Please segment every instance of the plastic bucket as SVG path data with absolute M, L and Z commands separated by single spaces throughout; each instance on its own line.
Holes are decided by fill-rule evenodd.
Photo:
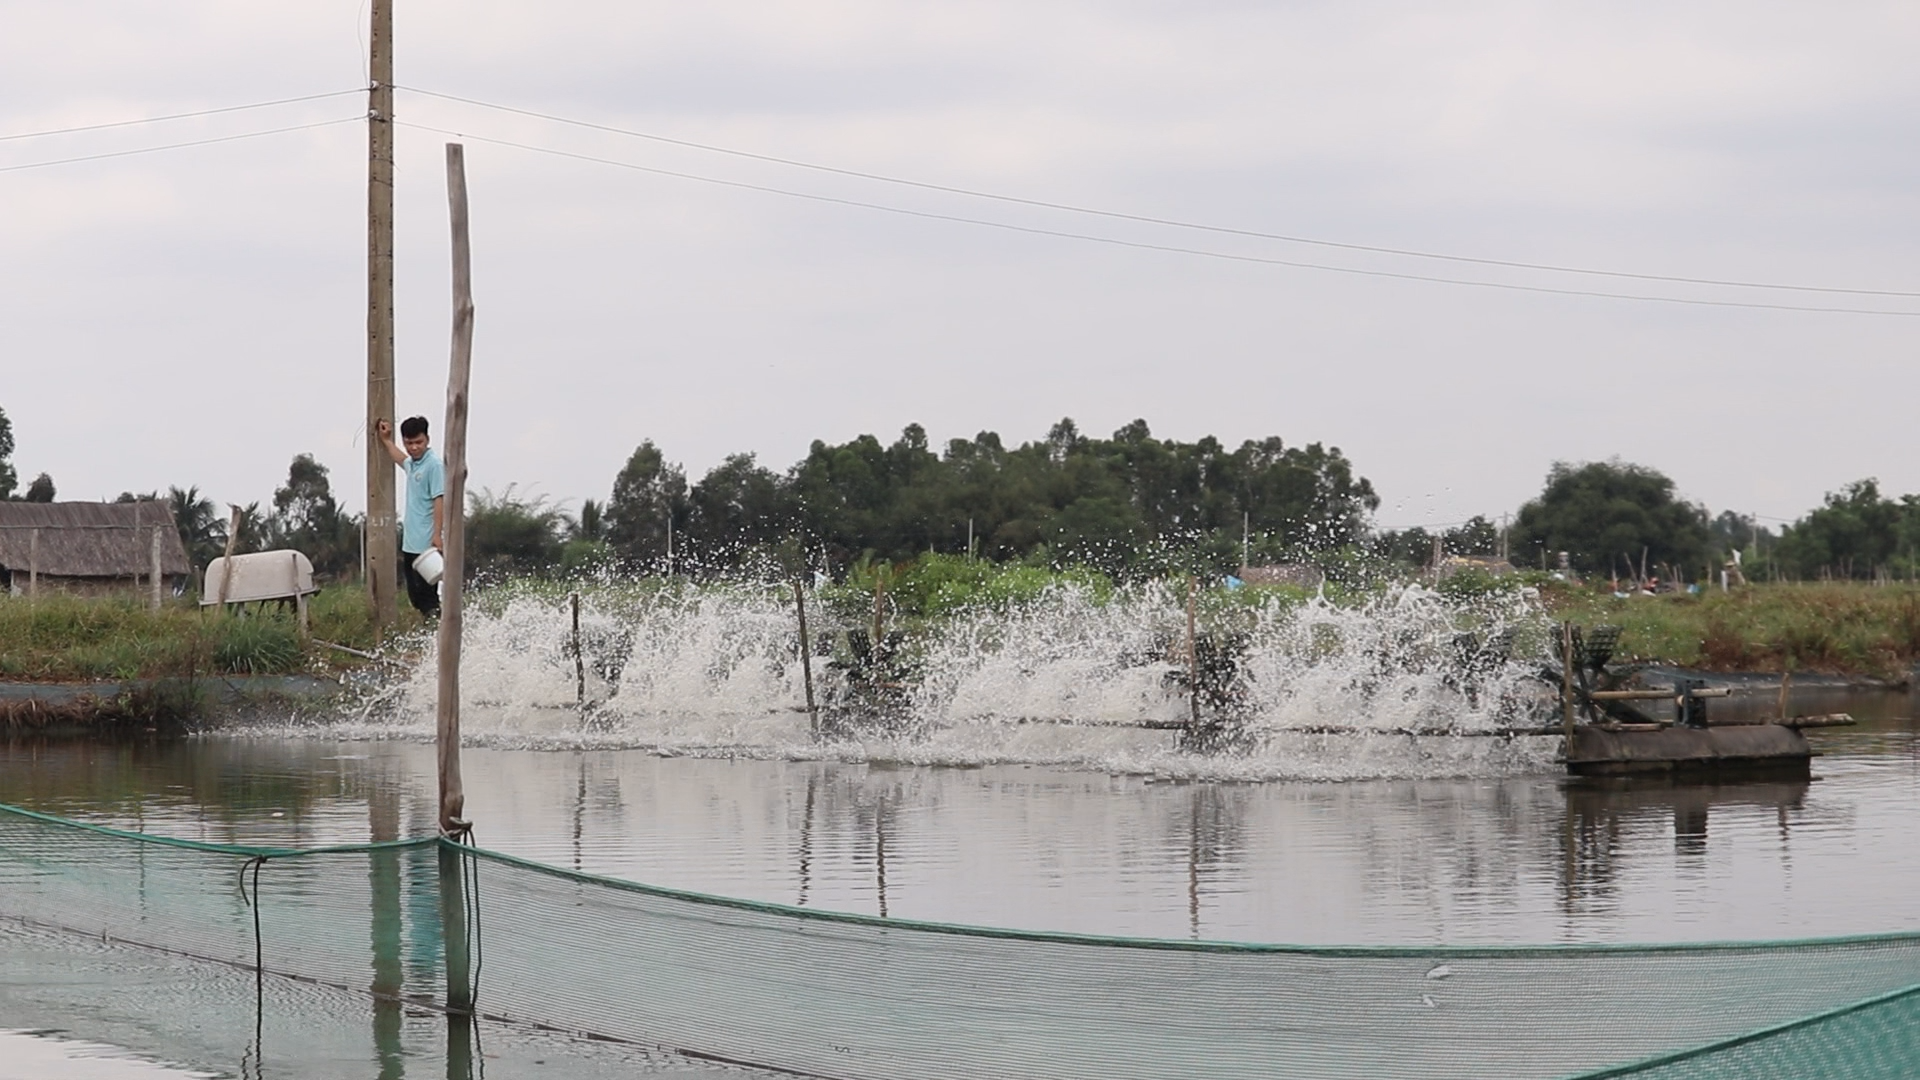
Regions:
M 430 548 L 413 559 L 413 569 L 430 585 L 438 584 L 442 576 L 444 567 L 443 555 L 436 549 Z

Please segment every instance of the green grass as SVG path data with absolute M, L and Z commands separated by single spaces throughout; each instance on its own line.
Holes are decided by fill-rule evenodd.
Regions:
M 225 616 L 176 600 L 154 611 L 133 597 L 87 598 L 55 595 L 32 599 L 0 596 L 0 679 L 49 682 L 178 678 L 222 674 L 281 674 L 359 662 L 353 656 L 316 646 L 301 647 L 293 612 L 268 609 Z M 369 652 L 377 640 L 362 590 L 358 586 L 329 586 L 310 600 L 309 623 L 313 637 Z M 403 634 L 420 626 L 418 614 L 405 609 L 395 630 Z
M 1614 599 L 1610 594 L 1520 577 L 1484 581 L 1465 575 L 1440 587 L 1468 610 L 1484 596 L 1537 585 L 1550 616 L 1589 625 L 1615 622 L 1623 627 L 1620 657 L 1722 671 L 1807 671 L 1903 678 L 1920 659 L 1920 587 L 1853 584 L 1756 585 L 1735 592 Z M 272 674 L 353 666 L 362 660 L 320 645 L 301 646 L 291 612 L 272 611 L 225 617 L 175 601 L 154 612 L 134 598 L 87 599 L 52 595 L 35 601 L 0 595 L 0 679 L 43 682 L 175 678 L 222 674 Z M 1057 586 L 1086 590 L 1099 601 L 1113 594 L 1114 584 L 1096 573 L 937 557 L 895 567 L 866 567 L 849 582 L 819 589 L 820 617 L 858 624 L 870 615 L 875 578 L 884 576 L 891 624 L 916 629 L 980 607 L 1002 611 L 1028 604 Z M 790 585 L 703 585 L 657 579 L 617 580 L 586 585 L 524 578 L 469 593 L 472 610 L 497 614 L 518 597 L 564 605 L 568 594 L 579 588 L 601 612 L 651 605 L 661 597 L 724 590 L 769 590 L 790 603 Z M 312 638 L 371 652 L 379 644 L 362 589 L 354 585 L 329 586 L 309 602 Z M 1233 624 L 1236 610 L 1301 603 L 1309 593 L 1285 587 L 1227 590 L 1208 585 L 1199 597 L 1202 624 Z M 417 636 L 422 620 L 405 604 L 391 638 Z M 1368 591 L 1328 588 L 1334 603 L 1360 603 Z
M 1561 587 L 1545 593 L 1552 615 L 1586 624 L 1616 623 L 1624 627 L 1619 648 L 1622 657 L 1720 671 L 1807 671 L 1903 678 L 1920 658 L 1920 590 L 1910 586 L 1874 586 L 1846 583 L 1756 585 L 1724 594 L 1715 589 L 1694 597 L 1681 594 L 1617 599 L 1608 594 Z

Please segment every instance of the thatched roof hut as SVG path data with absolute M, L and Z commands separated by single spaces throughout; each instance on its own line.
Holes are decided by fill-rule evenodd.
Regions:
M 174 591 L 191 582 L 193 568 L 176 529 L 170 506 L 161 500 L 114 503 L 74 502 L 36 503 L 0 501 L 0 584 L 16 596 L 27 592 L 32 581 L 38 588 L 70 592 L 99 593 L 128 589 L 143 581 L 151 583 L 154 539 L 158 535 L 160 574 L 165 584 Z

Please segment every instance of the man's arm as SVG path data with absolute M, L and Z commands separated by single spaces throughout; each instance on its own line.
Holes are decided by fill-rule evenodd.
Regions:
M 444 551 L 443 544 L 443 520 L 444 496 L 436 496 L 433 500 L 433 526 L 431 542 L 431 547 Z
M 391 458 L 396 465 L 404 465 L 407 459 L 404 449 L 396 445 L 393 439 L 393 429 L 389 420 L 381 419 L 376 422 L 376 434 Z

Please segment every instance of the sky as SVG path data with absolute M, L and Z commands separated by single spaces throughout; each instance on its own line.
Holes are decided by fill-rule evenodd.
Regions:
M 1790 521 L 1848 482 L 1871 475 L 1890 493 L 1920 491 L 1910 432 L 1920 376 L 1920 203 L 1920 5 L 1181 2 L 462 3 L 397 0 L 397 358 L 399 412 L 443 416 L 450 318 L 444 131 L 466 142 L 476 304 L 470 486 L 544 494 L 569 508 L 606 494 L 628 453 L 650 438 L 694 478 L 736 451 L 781 471 L 809 447 L 923 424 L 935 445 L 990 429 L 1017 445 L 1066 417 L 1101 435 L 1142 417 L 1159 437 L 1337 445 L 1381 494 L 1380 526 L 1441 525 L 1511 511 L 1538 492 L 1551 464 L 1618 458 L 1659 469 L 1705 506 Z M 19 135 L 365 88 L 365 0 L 0 3 L 0 405 L 13 422 L 21 480 L 49 471 L 64 499 L 196 485 L 219 502 L 268 501 L 295 453 L 315 454 L 349 508 L 365 498 L 365 94 L 71 134 Z M 1514 268 L 1261 238 L 1246 233 L 1620 273 L 1909 293 L 1905 296 L 1732 287 Z M 1188 228 L 934 190 L 674 144 L 665 139 L 1026 200 L 1212 227 Z M 431 96 L 456 96 L 658 137 L 641 138 Z M 297 130 L 111 158 L 97 155 L 293 128 Z M 1720 305 L 1728 302 L 1895 312 L 1865 315 Z M 1650 302 L 1497 286 L 1634 294 Z

